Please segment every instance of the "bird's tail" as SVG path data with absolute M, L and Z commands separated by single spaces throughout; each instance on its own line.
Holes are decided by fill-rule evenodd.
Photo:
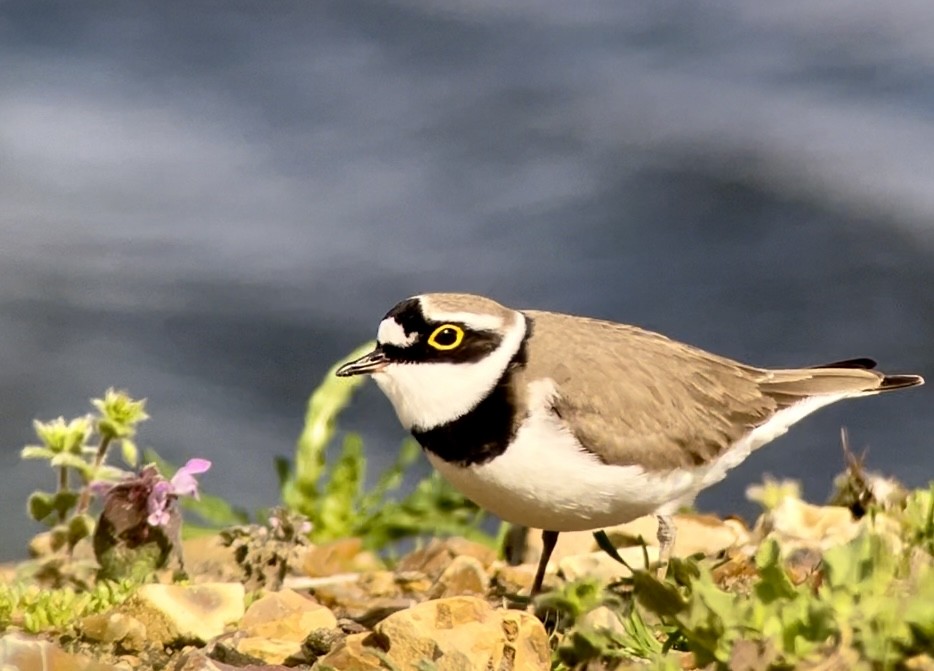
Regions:
M 887 375 L 875 369 L 876 361 L 866 358 L 857 358 L 802 369 L 770 370 L 761 384 L 762 391 L 772 397 L 782 406 L 791 405 L 807 397 L 825 395 L 858 396 L 884 392 L 921 385 L 925 380 L 919 375 L 909 374 Z

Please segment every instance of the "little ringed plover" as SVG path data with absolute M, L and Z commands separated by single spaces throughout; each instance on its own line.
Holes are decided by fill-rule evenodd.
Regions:
M 668 558 L 675 535 L 670 514 L 722 478 L 755 450 L 785 433 L 789 427 L 814 411 L 840 400 L 923 384 L 919 375 L 886 375 L 875 370 L 871 359 L 853 359 L 809 368 L 767 369 L 747 365 L 630 325 L 544 311 L 511 309 L 482 296 L 462 294 L 424 294 L 397 303 L 380 322 L 375 350 L 339 368 L 337 376 L 370 374 L 391 402 L 402 425 L 412 433 L 435 468 L 468 498 L 507 522 L 543 530 L 543 550 L 531 593 L 538 593 L 559 531 L 596 530 L 650 514 L 658 516 L 661 559 Z

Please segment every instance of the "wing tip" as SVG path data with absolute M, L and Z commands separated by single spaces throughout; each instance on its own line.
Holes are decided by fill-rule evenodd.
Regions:
M 871 370 L 877 368 L 877 362 L 873 359 L 865 357 L 861 357 L 838 361 L 814 366 L 810 367 L 816 369 L 831 368 L 858 369 Z
M 923 385 L 925 380 L 921 375 L 908 374 L 903 375 L 885 375 L 879 387 L 880 391 L 886 391 Z

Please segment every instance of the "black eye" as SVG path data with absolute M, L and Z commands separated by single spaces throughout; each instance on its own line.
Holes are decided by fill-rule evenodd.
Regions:
M 463 341 L 464 333 L 460 327 L 450 324 L 445 324 L 435 329 L 427 340 L 428 344 L 438 350 L 450 350 L 455 348 Z

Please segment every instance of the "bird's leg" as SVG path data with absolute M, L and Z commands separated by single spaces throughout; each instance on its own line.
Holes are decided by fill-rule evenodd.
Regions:
M 670 561 L 676 534 L 676 528 L 674 524 L 673 519 L 670 515 L 657 515 L 658 523 L 657 537 L 659 544 L 659 561 L 657 571 L 657 576 L 660 580 L 664 578 L 667 567 Z
M 560 532 L 543 530 L 542 535 L 542 552 L 537 570 L 531 590 L 530 596 L 534 597 L 540 592 L 544 578 L 547 565 L 555 546 Z

